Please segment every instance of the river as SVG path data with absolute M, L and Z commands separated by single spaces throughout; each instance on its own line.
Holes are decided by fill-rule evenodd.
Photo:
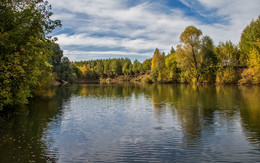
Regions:
M 83 84 L 67 85 L 45 92 L 47 98 L 33 98 L 28 105 L 15 108 L 0 113 L 0 162 L 6 163 L 11 162 L 255 162 L 260 161 L 260 86 L 220 86 L 210 85 L 206 86 L 188 85 L 143 85 L 126 83 L 128 84 Z

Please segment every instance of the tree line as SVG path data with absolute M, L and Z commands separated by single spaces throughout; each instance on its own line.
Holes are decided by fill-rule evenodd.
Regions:
M 187 26 L 180 36 L 180 44 L 176 46 L 176 50 L 172 47 L 170 51 L 167 55 L 156 48 L 152 58 L 146 60 L 142 63 L 135 59 L 133 63 L 127 58 L 96 60 L 75 62 L 73 63 L 79 70 L 81 79 L 85 79 L 114 78 L 121 75 L 128 76 L 135 76 L 145 74 L 149 74 L 140 80 L 144 82 L 169 83 L 203 83 L 248 84 L 260 84 L 260 15 L 257 20 L 252 20 L 250 24 L 242 31 L 240 44 L 236 45 L 230 41 L 222 42 L 215 46 L 210 36 L 203 36 L 202 31 L 193 26 Z

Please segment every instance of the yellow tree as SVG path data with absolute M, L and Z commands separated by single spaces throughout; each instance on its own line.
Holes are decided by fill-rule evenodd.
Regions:
M 260 40 L 260 14 L 256 20 L 252 20 L 250 24 L 244 29 L 241 35 L 239 46 L 241 52 L 240 59 L 241 62 L 246 65 L 249 55 L 249 53 L 254 49 L 252 48 L 257 48 L 257 44 L 256 43 L 259 38 Z
M 249 55 L 248 62 L 248 66 L 251 67 L 255 67 L 260 68 L 260 40 L 259 38 L 255 44 L 257 46 L 254 48 L 253 49 Z
M 160 50 L 156 48 L 156 49 L 153 56 L 152 61 L 151 71 L 154 71 L 158 69 L 159 70 L 163 69 L 165 65 L 164 56 L 158 51 Z
M 260 84 L 260 40 L 259 38 L 255 44 L 255 46 L 251 51 L 248 56 L 247 64 L 249 68 L 244 70 L 242 74 L 241 73 L 242 79 L 238 82 L 241 84 Z
M 152 78 L 155 80 L 157 80 L 158 75 L 159 71 L 163 70 L 165 66 L 165 59 L 163 55 L 163 53 L 162 55 L 157 47 L 156 49 L 153 56 L 152 61 L 151 70 L 152 74 Z
M 167 71 L 168 77 L 168 81 L 171 82 L 177 82 L 178 80 L 178 71 L 177 66 L 176 53 L 174 49 L 172 49 L 170 54 L 166 56 L 165 61 L 165 66 Z
M 181 60 L 186 61 L 179 64 L 184 64 L 187 66 L 180 66 L 185 69 L 182 69 L 187 72 L 187 70 L 191 71 L 192 74 L 189 75 L 195 75 L 195 78 L 196 82 L 199 82 L 199 59 L 198 59 L 200 43 L 200 37 L 202 34 L 202 32 L 200 30 L 193 26 L 188 26 L 180 36 L 180 42 L 184 44 L 177 46 L 177 57 Z

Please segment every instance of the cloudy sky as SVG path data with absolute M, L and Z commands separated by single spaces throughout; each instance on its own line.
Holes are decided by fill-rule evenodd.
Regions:
M 260 0 L 48 0 L 52 6 L 54 14 L 53 19 L 61 19 L 63 26 L 55 30 L 52 35 L 58 38 L 58 42 L 64 51 L 64 55 L 73 61 L 88 60 L 93 59 L 127 57 L 132 60 L 137 59 L 141 61 L 151 57 L 156 47 L 167 54 L 173 45 L 174 49 L 179 42 L 179 36 L 187 26 L 192 25 L 203 31 L 203 35 L 209 35 L 213 40 L 216 46 L 221 41 L 231 40 L 232 42 L 237 44 L 240 39 L 240 35 L 245 26 L 249 24 L 252 19 L 256 19 L 260 13 Z

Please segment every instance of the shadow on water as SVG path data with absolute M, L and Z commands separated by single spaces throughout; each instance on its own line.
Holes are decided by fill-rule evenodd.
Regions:
M 234 155 L 239 155 L 241 151 L 246 153 L 253 148 L 259 151 L 260 133 L 260 87 L 249 87 L 205 85 L 201 86 L 193 85 L 148 85 L 126 83 L 128 84 L 92 84 L 68 85 L 52 90 L 49 94 L 56 94 L 52 97 L 47 99 L 35 98 L 28 105 L 5 111 L 0 113 L 0 162 L 27 162 L 31 161 L 40 162 L 49 162 L 67 161 L 66 152 L 72 152 L 66 146 L 75 146 L 80 150 L 76 144 L 66 142 L 69 138 L 81 140 L 82 136 L 78 135 L 78 130 L 84 129 L 90 131 L 83 135 L 88 141 L 89 145 L 83 144 L 79 146 L 90 150 L 81 155 L 84 161 L 90 159 L 94 161 L 134 161 L 134 157 L 142 161 L 167 161 L 171 160 L 188 162 L 195 158 L 195 162 L 212 160 L 217 161 L 234 161 Z M 245 140 L 255 147 L 246 146 L 235 154 L 227 150 L 244 145 L 235 140 L 243 138 L 245 133 Z M 102 132 L 109 132 L 112 136 L 102 137 Z M 213 153 L 225 153 L 220 159 Z M 245 162 L 249 160 L 250 156 L 242 156 Z M 146 147 L 137 154 L 135 149 Z M 107 152 L 106 143 L 108 147 L 115 148 Z M 85 124 L 76 123 L 80 118 Z M 106 156 L 97 155 L 98 151 Z M 71 127 L 65 131 L 66 125 Z M 70 137 L 66 137 L 62 133 L 66 133 Z M 120 157 L 115 153 L 120 151 Z M 81 110 L 83 114 L 75 112 Z M 100 144 L 104 149 L 99 149 Z M 77 117 L 71 114 L 78 114 Z M 121 148 L 117 152 L 116 148 Z
M 36 98 L 32 99 L 28 105 L 18 107 L 7 110 L 0 112 L 0 162 L 46 162 L 47 159 L 52 162 L 56 159 L 46 157 L 45 150 L 45 145 L 41 142 L 42 135 L 48 124 L 54 118 L 62 111 L 63 103 L 69 100 L 73 92 L 77 91 L 76 87 L 70 88 L 69 86 L 68 88 L 48 90 L 47 92 L 51 95 L 50 99 L 45 96 L 43 98 Z M 53 97 L 51 96 L 56 95 Z

